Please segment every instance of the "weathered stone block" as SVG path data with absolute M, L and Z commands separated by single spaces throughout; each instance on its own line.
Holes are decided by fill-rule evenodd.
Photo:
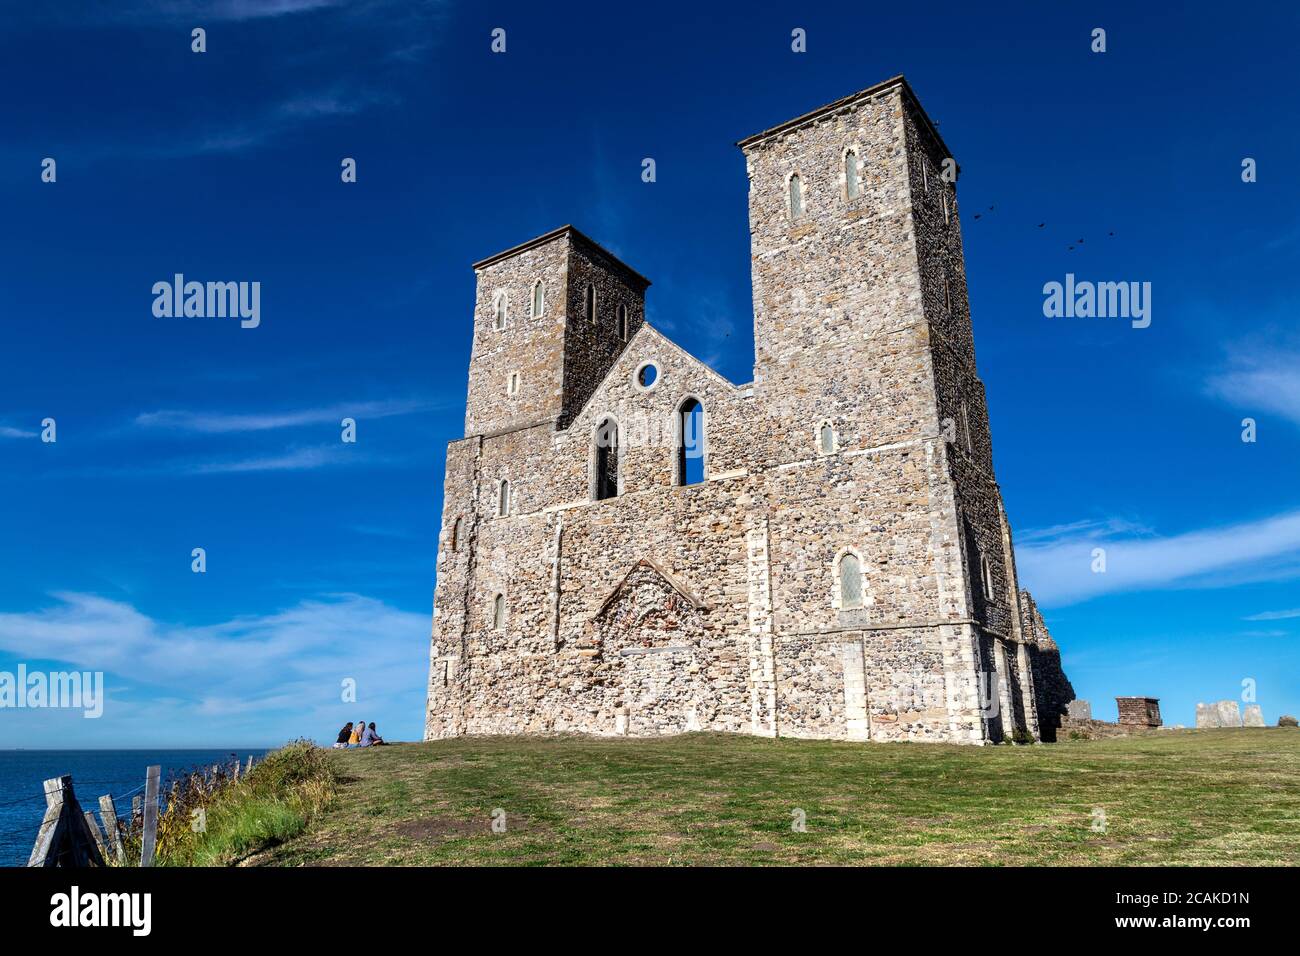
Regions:
M 1197 720 L 1196 727 L 1201 728 L 1214 728 L 1237 727 L 1242 726 L 1242 721 L 1237 700 L 1224 700 L 1208 704 L 1197 703 Z

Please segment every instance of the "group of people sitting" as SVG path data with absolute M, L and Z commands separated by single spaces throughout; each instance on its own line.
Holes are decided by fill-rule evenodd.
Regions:
M 367 726 L 364 721 L 359 721 L 355 725 L 350 720 L 339 732 L 334 748 L 339 749 L 354 747 L 366 747 L 385 744 L 385 741 L 376 733 L 376 726 L 373 721 Z

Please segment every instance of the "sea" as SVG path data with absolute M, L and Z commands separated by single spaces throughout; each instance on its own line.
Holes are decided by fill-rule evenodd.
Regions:
M 112 794 L 119 816 L 129 815 L 132 797 L 142 794 L 147 766 L 160 765 L 164 793 L 170 775 L 220 764 L 232 764 L 237 757 L 245 767 L 250 754 L 257 762 L 268 752 L 266 748 L 244 747 L 225 749 L 96 750 L 0 750 L 0 866 L 26 866 L 44 815 L 43 780 L 71 774 L 75 794 L 83 809 L 93 809 L 98 820 L 99 796 Z

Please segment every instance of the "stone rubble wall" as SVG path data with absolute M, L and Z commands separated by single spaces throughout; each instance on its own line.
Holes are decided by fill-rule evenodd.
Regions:
M 750 193 L 756 359 L 752 385 L 732 385 L 644 322 L 644 288 L 631 270 L 568 233 L 490 262 L 480 270 L 466 438 L 449 446 L 435 608 L 426 735 L 567 732 L 650 735 L 697 729 L 842 739 L 996 742 L 1017 730 L 1038 733 L 1038 713 L 1053 691 L 1036 689 L 1041 650 L 1022 625 L 1042 621 L 1024 610 L 992 458 L 983 388 L 975 371 L 954 189 L 939 178 L 942 146 L 905 88 L 886 84 L 879 93 L 745 147 Z M 704 406 L 704 481 L 680 488 L 676 453 L 679 410 L 688 398 Z M 618 497 L 594 501 L 595 429 L 611 415 L 618 423 Z M 849 551 L 862 560 L 863 606 L 841 607 L 836 563 Z M 524 322 L 534 277 L 548 282 L 548 312 L 538 322 Z M 845 190 L 843 153 L 859 149 L 863 194 L 851 199 Z M 499 288 L 511 295 L 511 324 L 504 335 L 492 330 L 492 293 Z M 786 205 L 791 170 L 804 180 L 804 214 L 791 220 Z M 618 303 L 629 306 L 629 342 L 613 327 Z M 511 483 L 511 513 L 495 513 L 501 480 Z M 598 321 L 586 316 L 586 282 L 597 284 Z M 835 447 L 827 454 L 817 439 L 823 421 L 835 428 Z M 653 387 L 640 386 L 636 371 L 648 362 L 659 371 Z M 521 392 L 505 399 L 507 376 L 522 366 Z M 507 612 L 500 628 L 492 619 L 496 594 L 504 595 Z M 980 556 L 992 567 L 992 595 L 984 596 Z M 965 421 L 961 439 L 945 434 L 944 419 Z

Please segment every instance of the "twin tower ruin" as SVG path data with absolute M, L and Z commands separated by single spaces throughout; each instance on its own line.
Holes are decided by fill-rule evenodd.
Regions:
M 568 225 L 478 262 L 465 434 L 448 447 L 434 614 L 425 739 L 471 734 L 577 733 L 646 736 L 701 730 L 818 738 L 987 742 L 1051 738 L 1069 695 L 1058 654 L 1029 595 L 1018 589 L 1011 535 L 994 474 L 984 388 L 976 372 L 956 196 L 949 151 L 903 77 L 897 77 L 742 140 L 749 180 L 755 355 L 753 382 L 734 385 L 645 322 L 646 278 Z

